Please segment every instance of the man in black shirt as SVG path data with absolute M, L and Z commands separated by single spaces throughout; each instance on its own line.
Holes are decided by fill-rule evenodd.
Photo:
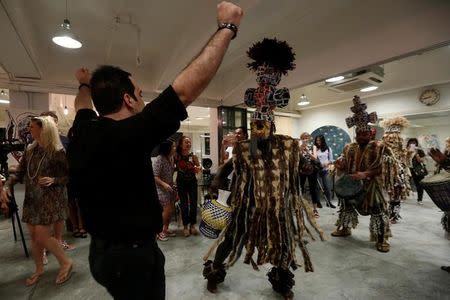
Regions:
M 95 279 L 109 291 L 115 299 L 165 299 L 164 257 L 155 240 L 155 235 L 162 230 L 162 210 L 157 197 L 150 157 L 153 148 L 178 130 L 181 121 L 187 117 L 185 107 L 192 103 L 208 85 L 216 72 L 231 40 L 236 34 L 243 11 L 232 3 L 222 2 L 217 7 L 217 17 L 219 28 L 199 54 L 175 79 L 173 83 L 149 104 L 145 105 L 139 87 L 126 71 L 110 66 L 101 66 L 90 76 L 89 71 L 83 68 L 77 71 L 76 76 L 80 84 L 79 92 L 75 100 L 76 115 L 73 126 L 73 134 L 68 153 L 71 181 L 78 199 L 86 228 L 92 237 L 89 259 L 91 271 Z M 92 109 L 91 97 L 100 117 Z

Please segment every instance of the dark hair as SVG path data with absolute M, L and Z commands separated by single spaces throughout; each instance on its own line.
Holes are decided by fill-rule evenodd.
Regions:
M 314 145 L 318 148 L 323 152 L 329 149 L 329 147 L 328 147 L 324 137 L 323 135 L 319 135 L 314 138 Z M 317 139 L 320 139 L 321 144 L 320 147 L 317 145 Z
M 244 135 L 247 140 L 248 138 L 248 132 L 246 127 L 245 126 L 241 126 L 237 128 L 236 129 L 236 130 L 240 129 L 242 130 Z
M 42 116 L 49 116 L 56 120 L 57 123 L 58 121 L 58 117 L 54 112 L 50 111 L 45 111 L 47 112 L 43 112 L 39 115 Z
M 100 115 L 104 115 L 117 112 L 122 106 L 124 93 L 130 95 L 133 99 L 137 100 L 134 94 L 135 87 L 130 79 L 131 74 L 117 67 L 105 65 L 96 69 L 92 75 L 90 82 L 92 99 L 96 109 Z
M 190 137 L 186 136 L 183 135 L 178 141 L 177 145 L 176 152 L 181 155 L 182 153 L 182 144 L 184 139 L 188 138 Z
M 170 153 L 172 148 L 173 142 L 171 141 L 163 141 L 159 146 L 158 154 L 161 155 L 165 156 L 169 156 Z
M 419 147 L 419 143 L 417 139 L 418 138 L 411 138 L 409 139 L 408 139 L 407 143 L 407 147 L 411 146 L 410 145 L 410 144 L 415 143 L 416 146 Z

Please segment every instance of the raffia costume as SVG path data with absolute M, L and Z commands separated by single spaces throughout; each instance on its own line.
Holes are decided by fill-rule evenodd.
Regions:
M 310 205 L 304 199 L 299 196 L 299 188 L 298 175 L 300 154 L 298 141 L 287 136 L 275 135 L 271 137 L 272 152 L 272 160 L 266 160 L 261 152 L 254 158 L 250 156 L 250 141 L 239 142 L 235 148 L 234 162 L 235 172 L 235 181 L 231 195 L 233 212 L 233 217 L 231 223 L 223 233 L 224 241 L 219 245 L 214 262 L 208 261 L 206 265 L 207 277 L 215 273 L 219 282 L 223 281 L 225 276 L 224 259 L 229 256 L 228 265 L 233 265 L 240 256 L 244 247 L 246 251 L 244 263 L 251 263 L 256 270 L 258 265 L 269 263 L 275 266 L 269 274 L 269 279 L 277 292 L 284 294 L 285 290 L 289 290 L 294 285 L 293 274 L 289 271 L 290 267 L 297 269 L 297 261 L 294 249 L 299 246 L 303 256 L 305 272 L 313 271 L 313 267 L 304 242 L 305 234 L 314 239 L 306 224 L 307 220 L 323 240 L 323 234 L 315 222 Z M 254 258 L 255 249 L 259 254 Z M 272 277 L 281 279 L 276 281 Z
M 390 219 L 392 223 L 396 223 L 400 218 L 401 201 L 407 198 L 411 190 L 409 183 L 411 175 L 410 171 L 412 158 L 413 153 L 403 147 L 403 139 L 400 134 L 402 129 L 409 127 L 409 121 L 403 117 L 397 117 L 393 118 L 387 119 L 380 123 L 385 130 L 382 140 L 392 151 L 394 157 L 397 161 L 399 165 L 398 167 L 400 176 L 396 177 L 397 181 L 394 185 L 394 187 L 389 194 L 390 202 L 389 206 L 390 212 Z
M 292 50 L 286 43 L 271 39 L 265 39 L 253 46 L 247 54 L 256 61 L 248 66 L 257 73 L 258 88 L 250 88 L 246 91 L 245 101 L 248 106 L 257 106 L 251 124 L 251 140 L 237 142 L 233 150 L 234 177 L 232 185 L 231 204 L 233 210 L 231 222 L 221 235 L 216 244 L 219 244 L 213 261 L 207 260 L 215 244 L 204 258 L 206 262 L 203 274 L 208 281 L 208 290 L 214 293 L 217 289 L 217 284 L 224 281 L 227 267 L 233 265 L 240 257 L 245 246 L 244 263 L 251 264 L 256 270 L 260 264 L 271 263 L 274 267 L 267 274 L 274 290 L 290 300 L 293 296 L 294 275 L 289 269 L 296 269 L 298 265 L 295 250 L 298 245 L 303 255 L 305 272 L 314 271 L 304 240 L 307 234 L 314 240 L 312 233 L 306 225 L 307 221 L 323 240 L 323 233 L 318 227 L 312 214 L 312 209 L 306 201 L 299 196 L 299 171 L 301 155 L 298 141 L 288 136 L 274 135 L 273 110 L 276 106 L 282 107 L 288 104 L 289 94 L 287 88 L 275 89 L 283 74 L 294 68 Z M 228 265 L 223 264 L 228 256 Z M 254 258 L 256 249 L 259 254 Z
M 340 207 L 338 219 L 336 223 L 337 229 L 331 235 L 339 237 L 351 235 L 351 228 L 355 228 L 358 224 L 358 214 L 371 216 L 369 228 L 370 232 L 370 240 L 375 241 L 377 250 L 384 252 L 388 252 L 390 247 L 387 241 L 391 235 L 389 223 L 389 203 L 383 195 L 384 191 L 392 192 L 399 176 L 399 165 L 393 156 L 392 151 L 382 142 L 373 140 L 365 144 L 352 143 L 345 146 L 341 157 L 338 159 L 340 163 L 338 172 L 346 175 L 369 171 L 373 175 L 363 180 L 363 191 L 362 195 L 358 197 L 358 202 L 340 199 Z M 354 106 L 350 109 L 354 112 L 354 116 L 346 119 L 348 127 L 355 126 L 357 131 L 370 133 L 371 129 L 368 123 L 374 123 L 378 120 L 375 112 L 368 114 L 366 111 L 367 106 L 361 102 L 359 97 L 355 96 L 353 100 Z
M 357 172 L 372 171 L 379 174 L 374 177 L 364 181 L 364 186 L 365 196 L 358 206 L 342 200 L 336 227 L 344 229 L 356 228 L 358 224 L 358 212 L 362 215 L 370 215 L 370 240 L 381 243 L 391 236 L 389 225 L 389 204 L 383 195 L 383 190 L 393 190 L 396 182 L 391 172 L 398 173 L 398 165 L 392 154 L 391 150 L 384 144 L 378 141 L 370 141 L 367 145 L 362 146 L 357 143 L 347 144 L 343 151 L 342 159 L 345 166 L 343 171 L 347 174 L 352 174 Z

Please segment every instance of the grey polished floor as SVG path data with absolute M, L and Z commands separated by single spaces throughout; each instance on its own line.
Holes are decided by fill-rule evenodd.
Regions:
M 402 221 L 391 228 L 395 237 L 391 240 L 392 250 L 386 254 L 379 253 L 369 241 L 368 223 L 370 217 L 360 217 L 360 224 L 351 237 L 343 238 L 332 238 L 329 234 L 334 228 L 337 211 L 326 208 L 321 209 L 319 222 L 327 235 L 327 241 L 309 243 L 309 249 L 315 269 L 315 273 L 306 273 L 301 269 L 295 271 L 295 299 L 450 299 L 450 274 L 440 270 L 440 265 L 450 265 L 450 242 L 445 236 L 440 224 L 441 211 L 425 196 L 424 206 L 418 206 L 412 198 L 403 204 Z M 265 275 L 271 266 L 262 266 L 259 272 L 253 270 L 251 266 L 239 263 L 228 270 L 228 274 L 217 295 L 209 294 L 205 288 L 205 282 L 202 277 L 202 257 L 213 241 L 203 237 L 193 237 L 185 238 L 180 236 L 159 243 L 166 257 L 167 299 L 281 299 L 272 290 Z M 87 260 L 89 239 L 84 240 L 67 237 L 68 242 L 75 244 L 77 248 L 68 254 L 75 260 L 75 274 L 65 285 L 57 287 L 54 283 L 58 265 L 54 257 L 50 255 L 45 275 L 36 286 L 28 288 L 24 285 L 25 278 L 33 271 L 33 259 L 25 259 L 20 242 L 14 243 L 10 220 L 0 219 L 0 300 L 21 299 L 111 299 L 107 292 L 93 280 L 89 272 Z M 16 193 L 19 200 L 24 197 L 20 189 Z

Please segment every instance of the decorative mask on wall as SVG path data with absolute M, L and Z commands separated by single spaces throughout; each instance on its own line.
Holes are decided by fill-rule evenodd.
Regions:
M 277 107 L 284 107 L 288 104 L 290 97 L 288 88 L 282 88 L 278 89 L 275 87 L 279 84 L 282 75 L 286 75 L 289 70 L 293 70 L 295 66 L 294 62 L 295 58 L 295 54 L 290 46 L 284 41 L 279 41 L 275 38 L 271 39 L 265 38 L 253 45 L 247 52 L 248 56 L 254 61 L 247 65 L 248 68 L 256 73 L 256 81 L 258 84 L 258 88 L 248 88 L 245 93 L 244 99 L 247 106 L 256 108 L 251 120 L 252 136 L 261 139 L 266 139 L 275 131 L 273 110 Z

